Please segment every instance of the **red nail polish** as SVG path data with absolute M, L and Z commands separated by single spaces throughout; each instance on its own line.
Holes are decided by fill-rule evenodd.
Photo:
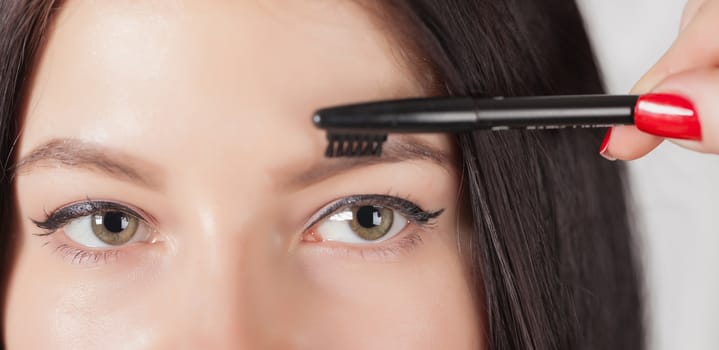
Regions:
M 600 147 L 600 151 L 599 152 L 601 156 L 607 159 L 612 161 L 616 160 L 608 151 L 608 147 L 611 136 L 613 129 L 614 128 L 609 128 Z
M 654 135 L 678 139 L 701 140 L 701 129 L 697 113 L 693 104 L 685 98 L 677 95 L 667 94 L 648 94 L 639 97 L 635 109 L 634 116 L 636 127 L 643 131 Z

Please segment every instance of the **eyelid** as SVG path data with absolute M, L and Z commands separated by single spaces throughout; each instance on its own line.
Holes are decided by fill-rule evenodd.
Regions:
M 302 231 L 306 231 L 311 228 L 324 219 L 337 212 L 348 207 L 364 204 L 385 206 L 399 211 L 404 215 L 406 215 L 408 220 L 414 223 L 425 223 L 432 219 L 441 215 L 444 209 L 431 212 L 427 212 L 415 204 L 405 199 L 388 195 L 383 195 L 372 194 L 368 195 L 355 195 L 342 198 L 328 204 L 316 212 L 308 221 Z
M 68 259 L 73 263 L 95 265 L 101 263 L 108 263 L 117 259 L 122 254 L 133 252 L 134 243 L 127 244 L 115 247 L 102 247 L 86 246 L 70 237 L 65 229 L 67 225 L 78 219 L 98 213 L 113 211 L 121 212 L 139 219 L 141 226 L 138 230 L 143 226 L 148 239 L 147 243 L 157 243 L 159 230 L 156 219 L 145 211 L 134 206 L 125 204 L 119 201 L 86 199 L 88 200 L 75 202 L 60 207 L 49 213 L 45 213 L 46 221 L 31 220 L 39 227 L 46 230 L 46 232 L 32 235 L 43 237 L 47 239 L 43 246 L 54 245 L 53 253 L 58 253 L 64 259 Z
M 88 200 L 75 202 L 60 207 L 49 213 L 45 213 L 46 219 L 42 221 L 31 219 L 34 224 L 40 228 L 48 230 L 48 232 L 40 235 L 48 235 L 53 233 L 74 219 L 103 211 L 117 211 L 134 216 L 140 220 L 154 228 L 157 226 L 156 221 L 152 216 L 140 209 L 135 208 L 129 205 L 107 200 L 96 200 L 86 199 Z

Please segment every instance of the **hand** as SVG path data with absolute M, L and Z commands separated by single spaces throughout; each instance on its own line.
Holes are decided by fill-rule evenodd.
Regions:
M 655 135 L 641 131 L 635 126 L 617 126 L 610 130 L 600 151 L 605 158 L 613 159 L 632 160 L 642 157 L 658 146 L 666 137 L 680 146 L 699 152 L 719 154 L 719 0 L 690 0 L 685 9 L 678 38 L 667 52 L 635 86 L 631 92 L 635 94 L 655 93 L 670 94 L 685 98 L 694 107 L 698 121 L 694 118 L 695 135 L 671 127 L 668 133 L 644 128 Z M 662 122 L 657 122 L 660 130 Z

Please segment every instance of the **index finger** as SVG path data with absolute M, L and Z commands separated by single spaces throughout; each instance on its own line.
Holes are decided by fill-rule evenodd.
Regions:
M 664 80 L 668 77 L 675 74 L 704 67 L 713 67 L 719 65 L 719 40 L 709 40 L 719 27 L 719 1 L 706 1 L 697 11 L 667 52 L 662 57 L 640 80 L 631 91 L 635 94 L 644 94 L 654 89 Z M 655 148 L 662 142 L 662 138 L 642 132 L 633 126 L 619 126 L 614 128 L 602 148 L 603 154 L 610 158 L 630 160 L 642 157 Z

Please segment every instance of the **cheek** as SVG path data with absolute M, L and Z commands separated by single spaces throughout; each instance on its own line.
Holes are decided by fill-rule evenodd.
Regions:
M 478 318 L 473 296 L 474 292 L 469 289 L 462 265 L 456 253 L 448 250 L 436 238 L 426 238 L 422 246 L 397 261 L 385 263 L 370 263 L 357 258 L 340 259 L 316 255 L 302 256 L 303 275 L 307 285 L 294 301 L 297 313 L 296 332 L 310 339 L 322 339 L 322 344 L 314 344 L 314 348 L 373 349 L 383 348 L 402 349 L 477 349 L 479 345 L 478 335 L 482 327 Z
M 35 241 L 21 243 L 22 247 L 9 281 L 9 286 L 5 302 L 4 329 L 6 347 L 13 349 L 44 349 L 137 348 L 134 343 L 146 340 L 153 330 L 150 326 L 149 318 L 139 316 L 128 303 L 118 301 L 135 298 L 139 301 L 141 297 L 137 292 L 142 290 L 140 283 L 111 282 L 104 278 L 82 278 L 81 274 L 93 275 L 99 272 L 81 268 L 71 269 L 61 267 L 67 265 Z
M 300 252 L 288 259 L 252 256 L 238 265 L 253 267 L 243 272 L 239 289 L 229 289 L 232 295 L 204 294 L 200 279 L 178 264 L 176 273 L 165 272 L 159 274 L 174 277 L 154 278 L 138 270 L 128 270 L 123 273 L 108 271 L 109 267 L 99 268 L 69 268 L 38 246 L 26 241 L 11 278 L 6 312 L 5 335 L 8 348 L 46 348 L 61 349 L 60 344 L 68 349 L 87 348 L 156 348 L 160 344 L 188 341 L 204 332 L 197 323 L 204 315 L 216 321 L 228 308 L 242 315 L 229 327 L 255 348 L 278 349 L 475 349 L 480 348 L 479 331 L 482 327 L 473 300 L 474 293 L 468 287 L 458 255 L 440 234 L 426 234 L 422 244 L 394 261 L 385 263 L 365 261 L 358 257 L 343 258 Z M 213 287 L 231 287 L 231 283 Z
M 98 292 L 87 286 L 68 287 L 61 291 L 57 290 L 27 293 L 14 298 L 7 312 L 6 342 L 10 349 L 91 349 L 95 348 L 112 349 L 124 349 L 139 348 L 137 343 L 143 343 L 155 334 L 148 319 L 142 318 L 126 309 L 111 307 L 104 298 L 98 298 Z

